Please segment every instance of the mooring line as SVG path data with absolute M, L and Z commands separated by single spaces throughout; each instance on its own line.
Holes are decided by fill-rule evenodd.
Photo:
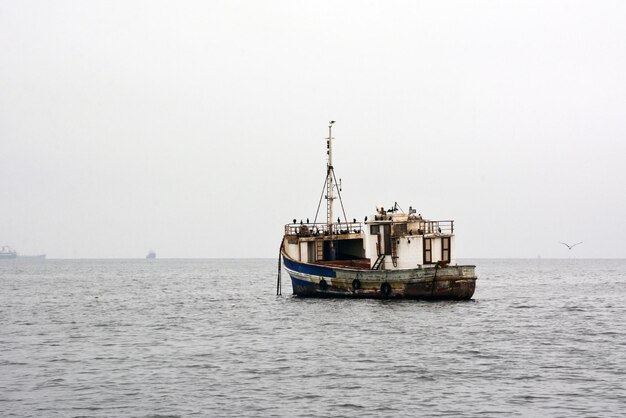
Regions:
M 438 262 L 435 266 L 435 272 L 433 280 L 431 284 L 431 296 L 434 294 L 434 290 L 437 276 L 437 272 L 439 268 L 439 264 Z
M 281 297 L 282 293 L 281 272 L 281 263 L 282 251 L 283 243 L 281 240 L 281 245 L 279 251 L 278 264 L 277 285 L 276 295 Z

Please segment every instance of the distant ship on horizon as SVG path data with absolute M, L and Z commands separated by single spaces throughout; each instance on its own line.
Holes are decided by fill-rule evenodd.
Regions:
M 0 259 L 34 259 L 41 260 L 45 259 L 46 255 L 45 254 L 35 255 L 19 255 L 14 249 L 9 246 L 3 246 L 0 250 Z
M 156 254 L 154 250 L 150 250 L 146 256 L 146 259 L 156 259 Z
M 0 259 L 13 259 L 17 258 L 17 254 L 15 250 L 8 246 L 3 246 L 0 251 Z

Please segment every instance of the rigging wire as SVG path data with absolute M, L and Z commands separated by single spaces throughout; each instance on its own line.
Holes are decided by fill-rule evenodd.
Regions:
M 328 176 L 326 176 L 325 182 L 324 182 L 321 195 L 320 198 L 315 216 L 313 224 L 316 224 L 317 216 L 318 218 L 319 211 L 321 204 L 322 199 L 323 201 L 324 191 L 325 191 L 328 178 Z
M 342 200 L 341 195 L 341 193 L 338 187 L 337 186 L 337 181 L 336 179 L 334 169 L 332 172 L 334 180 L 335 180 L 335 186 L 337 189 L 337 191 L 343 214 L 345 223 L 347 224 L 348 223 L 347 216 L 346 216 Z

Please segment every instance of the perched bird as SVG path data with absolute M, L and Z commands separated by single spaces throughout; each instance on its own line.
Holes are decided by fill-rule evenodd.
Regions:
M 583 242 L 580 242 L 570 245 L 566 243 L 562 242 L 559 242 L 564 245 L 570 250 L 577 245 L 581 244 Z
M 356 218 L 354 218 L 353 221 L 353 223 L 356 223 Z
M 338 216 L 337 222 L 340 223 L 341 223 L 340 219 Z
M 300 219 L 300 225 L 304 224 L 303 223 L 302 219 L 301 221 Z
M 440 227 L 438 227 L 438 232 L 441 233 L 442 231 Z
M 296 219 L 293 219 L 293 220 L 294 225 L 297 221 Z
M 368 217 L 366 216 L 365 215 L 364 222 L 367 222 Z
M 307 225 L 309 222 L 309 218 L 307 218 L 306 221 Z

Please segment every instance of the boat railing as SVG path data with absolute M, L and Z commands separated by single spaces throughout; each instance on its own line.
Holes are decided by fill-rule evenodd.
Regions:
M 410 230 L 400 230 L 396 229 L 394 235 L 413 235 L 440 234 L 449 235 L 454 234 L 454 220 L 439 220 L 435 221 L 427 220 L 421 220 L 417 222 L 417 230 L 414 222 L 409 226 Z M 330 235 L 330 230 L 328 224 L 324 223 L 294 223 L 285 225 L 285 235 L 308 236 L 326 236 Z M 332 225 L 332 235 L 342 235 L 363 232 L 363 223 L 359 222 L 349 222 L 347 223 L 336 223 Z M 396 226 L 403 224 L 396 224 Z
M 293 223 L 285 225 L 285 235 L 310 236 L 327 236 L 331 234 L 328 223 Z M 362 222 L 349 222 L 347 223 L 343 222 L 341 223 L 336 223 L 332 225 L 332 235 L 341 235 L 357 233 L 357 234 L 363 232 Z
M 445 234 L 454 234 L 454 220 L 441 220 L 435 221 L 425 220 L 423 221 L 418 221 L 418 228 L 417 233 L 418 235 L 429 234 L 434 234 L 438 233 Z M 416 232 L 415 230 L 411 232 Z

